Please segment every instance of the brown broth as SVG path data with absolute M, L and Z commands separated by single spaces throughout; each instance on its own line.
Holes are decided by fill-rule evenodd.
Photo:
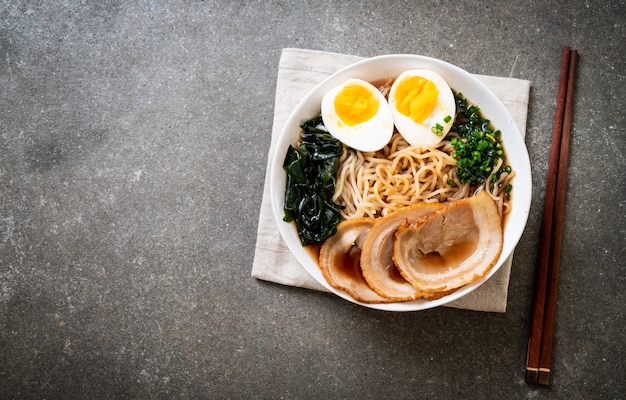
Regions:
M 433 252 L 419 256 L 420 266 L 420 271 L 426 273 L 432 273 L 445 272 L 448 268 L 460 265 L 460 263 L 470 257 L 476 250 L 476 240 L 467 240 L 456 243 L 450 250 L 444 254 Z
M 333 260 L 332 260 L 335 272 L 345 278 L 359 282 L 361 282 L 367 285 L 361 271 L 360 261 L 361 251 L 357 246 L 353 246 L 351 250 L 348 254 L 337 254 Z M 315 259 L 318 266 L 319 266 L 319 256 L 321 248 L 321 245 L 309 245 L 305 247 L 310 256 Z
M 336 254 L 332 261 L 334 267 L 334 271 L 343 278 L 344 278 L 356 281 L 364 281 L 361 270 L 360 261 L 361 250 L 357 246 L 353 246 L 347 254 L 341 253 Z
M 387 270 L 388 272 L 389 277 L 394 281 L 401 284 L 406 282 L 405 278 L 402 276 L 399 270 L 394 263 L 393 265 L 389 266 Z

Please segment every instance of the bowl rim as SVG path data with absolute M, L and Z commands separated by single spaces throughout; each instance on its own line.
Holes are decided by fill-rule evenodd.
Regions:
M 309 275 L 319 283 L 328 291 L 350 302 L 369 308 L 388 311 L 417 311 L 437 307 L 454 301 L 470 293 L 487 281 L 497 272 L 512 254 L 525 229 L 530 210 L 532 191 L 532 179 L 528 151 L 523 137 L 513 118 L 500 99 L 482 82 L 468 72 L 448 62 L 426 56 L 410 54 L 387 54 L 364 59 L 341 68 L 324 79 L 307 92 L 286 119 L 277 139 L 271 156 L 270 179 L 270 197 L 273 214 L 281 236 L 292 254 Z M 323 277 L 316 261 L 300 242 L 294 224 L 283 222 L 284 213 L 283 209 L 286 174 L 282 167 L 288 144 L 294 144 L 300 132 L 299 124 L 318 115 L 321 98 L 328 90 L 350 77 L 373 81 L 399 75 L 398 71 L 418 68 L 433 69 L 445 78 L 450 87 L 465 95 L 471 103 L 479 106 L 485 118 L 490 119 L 494 127 L 502 131 L 507 157 L 516 172 L 511 212 L 505 225 L 503 250 L 496 264 L 483 278 L 462 287 L 451 294 L 436 300 L 419 299 L 410 301 L 379 304 L 368 304 L 357 301 L 346 293 L 330 286 Z

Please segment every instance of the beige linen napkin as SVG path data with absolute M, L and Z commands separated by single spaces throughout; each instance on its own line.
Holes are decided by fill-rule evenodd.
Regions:
M 292 255 L 279 233 L 272 213 L 269 192 L 269 178 L 270 164 L 276 140 L 290 113 L 302 98 L 321 81 L 339 69 L 362 59 L 355 56 L 308 50 L 288 48 L 283 50 L 280 60 L 277 81 L 273 126 L 263 196 L 260 213 L 252 276 L 259 279 L 281 284 L 323 291 L 328 291 L 306 272 Z M 446 305 L 450 307 L 493 312 L 505 312 L 511 266 L 512 254 L 502 267 L 486 282 L 469 294 Z M 494 92 L 507 108 L 516 122 L 521 133 L 525 135 L 530 82 L 517 79 L 474 75 Z

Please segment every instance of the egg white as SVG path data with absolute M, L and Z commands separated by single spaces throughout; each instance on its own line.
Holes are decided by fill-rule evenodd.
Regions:
M 359 79 L 351 78 L 327 92 L 322 99 L 321 108 L 321 113 L 324 125 L 331 135 L 338 139 L 347 146 L 360 151 L 376 151 L 382 149 L 390 140 L 393 133 L 394 126 L 392 114 L 386 99 L 378 89 L 369 83 Z M 370 119 L 352 126 L 348 125 L 342 121 L 338 115 L 334 104 L 334 100 L 344 87 L 349 85 L 357 85 L 367 89 L 378 100 L 379 106 L 377 112 Z
M 420 147 L 433 146 L 440 142 L 449 131 L 454 121 L 456 107 L 453 93 L 446 81 L 436 72 L 429 70 L 408 70 L 398 76 L 391 88 L 389 94 L 389 103 L 395 126 L 399 132 L 411 145 Z M 438 95 L 435 106 L 429 116 L 421 123 L 415 121 L 408 116 L 404 115 L 397 109 L 396 94 L 399 85 L 403 80 L 414 76 L 417 76 L 425 78 L 433 82 L 438 90 Z M 436 124 L 442 125 L 441 135 L 438 135 L 432 131 Z M 446 123 L 444 119 L 450 115 L 450 120 Z

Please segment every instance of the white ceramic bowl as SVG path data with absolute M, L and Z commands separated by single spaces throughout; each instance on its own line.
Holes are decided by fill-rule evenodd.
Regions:
M 351 302 L 375 309 L 393 311 L 414 311 L 436 307 L 460 298 L 474 290 L 496 273 L 512 253 L 524 230 L 530 209 L 532 188 L 530 164 L 525 143 L 513 119 L 503 104 L 491 90 L 469 73 L 458 67 L 443 61 L 423 56 L 397 54 L 369 58 L 346 67 L 328 77 L 307 94 L 290 115 L 278 139 L 272 159 L 270 175 L 270 191 L 273 212 L 281 234 L 289 249 L 304 268 L 312 277 L 331 292 Z M 502 131 L 502 136 L 509 163 L 516 172 L 513 184 L 512 210 L 506 221 L 503 250 L 497 263 L 483 279 L 463 287 L 451 294 L 436 300 L 417 300 L 384 304 L 366 304 L 358 302 L 345 293 L 330 286 L 322 275 L 316 259 L 302 246 L 293 223 L 287 223 L 282 220 L 284 215 L 283 209 L 286 180 L 286 174 L 282 167 L 288 146 L 296 143 L 299 137 L 301 123 L 319 115 L 322 97 L 329 90 L 349 78 L 358 78 L 368 81 L 375 81 L 391 77 L 396 77 L 405 70 L 417 68 L 432 69 L 439 73 L 453 89 L 463 94 L 471 103 L 479 106 L 484 117 L 491 120 L 494 127 Z

